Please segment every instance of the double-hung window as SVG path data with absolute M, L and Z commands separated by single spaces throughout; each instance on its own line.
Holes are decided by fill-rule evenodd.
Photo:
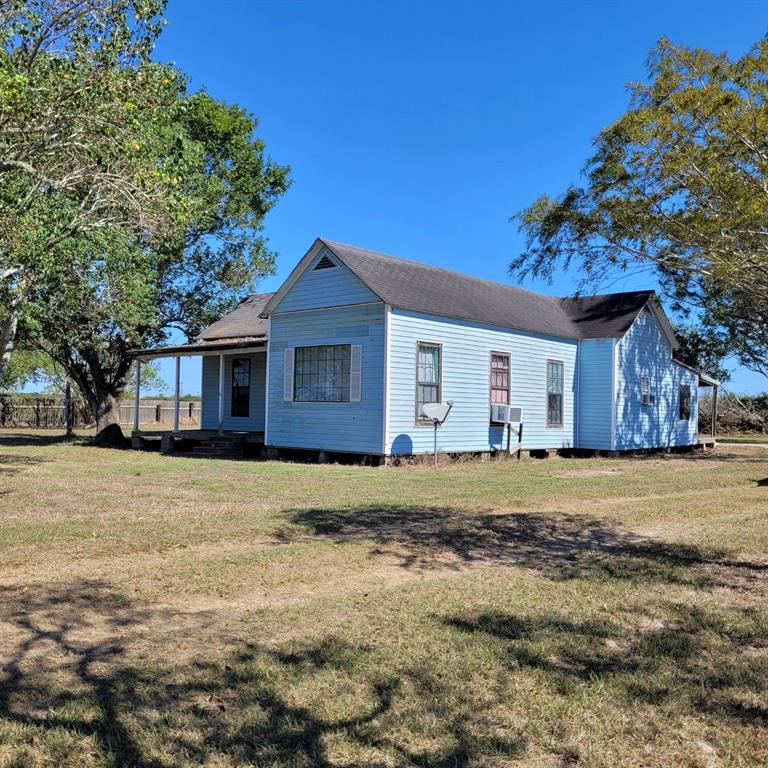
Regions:
M 562 361 L 547 360 L 547 427 L 563 427 L 563 402 L 564 380 L 564 365 Z
M 490 385 L 490 401 L 492 405 L 509 405 L 510 401 L 510 356 L 507 354 L 493 352 L 491 356 Z
M 351 358 L 351 344 L 338 344 L 298 347 L 294 351 L 293 398 L 294 402 L 350 402 Z
M 645 406 L 649 406 L 653 404 L 655 399 L 651 392 L 651 381 L 650 377 L 645 377 L 641 377 L 641 403 Z
M 691 417 L 691 386 L 688 384 L 681 384 L 679 388 L 679 419 L 682 420 L 689 421 Z
M 231 417 L 248 417 L 250 412 L 250 359 L 245 358 L 241 359 L 233 359 L 232 364 L 231 412 Z
M 441 346 L 437 344 L 424 343 L 418 342 L 417 347 L 416 370 L 416 421 L 432 423 L 431 420 L 425 418 L 423 411 L 423 405 L 430 403 L 441 403 L 441 379 L 442 373 Z

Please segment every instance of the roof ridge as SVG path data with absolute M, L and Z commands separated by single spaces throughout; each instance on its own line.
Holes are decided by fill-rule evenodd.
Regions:
M 573 295 L 560 297 L 561 301 L 576 301 L 584 299 L 594 299 L 614 297 L 646 294 L 650 295 L 655 293 L 655 289 L 637 289 L 639 290 L 614 292 L 599 294 L 587 294 L 576 296 Z
M 434 270 L 453 275 L 466 279 L 532 295 L 541 298 L 551 299 L 556 302 L 560 301 L 561 297 L 543 293 L 514 285 L 479 277 L 451 269 L 377 251 L 367 249 L 352 245 L 329 240 L 322 237 L 317 238 L 332 249 L 336 246 L 360 252 L 364 254 L 406 263 L 427 270 Z

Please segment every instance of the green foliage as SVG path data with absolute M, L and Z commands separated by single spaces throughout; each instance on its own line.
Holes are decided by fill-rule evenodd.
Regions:
M 730 371 L 725 367 L 724 362 L 729 355 L 730 349 L 727 339 L 713 329 L 699 326 L 683 324 L 676 324 L 673 329 L 681 346 L 675 351 L 675 358 L 680 361 L 697 369 L 723 383 L 727 382 L 730 378 Z
M 584 274 L 584 285 L 602 283 L 617 272 L 650 270 L 656 273 L 678 309 L 704 309 L 706 322 L 723 332 L 732 350 L 744 364 L 767 374 L 768 346 L 768 146 L 768 39 L 762 38 L 747 55 L 735 60 L 701 49 L 691 49 L 662 40 L 651 53 L 648 81 L 630 86 L 631 104 L 627 112 L 597 136 L 594 153 L 585 164 L 586 186 L 572 186 L 556 199 L 544 195 L 514 217 L 527 237 L 527 249 L 509 265 L 512 272 L 549 278 L 561 267 L 577 266 Z
M 67 371 L 96 415 L 110 411 L 128 383 L 131 348 L 157 344 L 173 328 L 192 336 L 250 292 L 259 278 L 274 271 L 274 257 L 262 233 L 264 216 L 288 187 L 288 168 L 272 162 L 256 134 L 257 120 L 241 108 L 216 101 L 204 92 L 188 93 L 184 74 L 147 58 L 162 25 L 161 0 L 25 0 L 0 13 L 0 257 L 0 270 L 10 269 L 0 300 L 9 319 L 23 311 L 26 344 L 40 348 Z M 0 362 L 4 351 L 0 335 Z
M 43 382 L 46 377 L 45 371 L 51 364 L 50 360 L 43 352 L 18 349 L 11 359 L 4 378 L 0 382 L 0 392 L 9 393 L 21 392 L 28 384 Z

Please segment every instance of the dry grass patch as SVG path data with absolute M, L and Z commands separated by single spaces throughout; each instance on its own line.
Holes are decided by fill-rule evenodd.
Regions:
M 0 437 L 0 766 L 159 768 L 182 766 L 434 766 L 567 766 L 661 768 L 671 766 L 760 766 L 768 764 L 768 499 L 768 449 L 733 447 L 707 455 L 621 460 L 528 461 L 391 469 L 186 459 L 95 449 L 36 436 Z

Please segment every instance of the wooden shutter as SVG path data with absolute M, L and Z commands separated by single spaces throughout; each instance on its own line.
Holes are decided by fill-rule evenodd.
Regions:
M 351 345 L 350 373 L 350 402 L 359 402 L 361 398 L 362 359 L 362 345 Z
M 294 358 L 295 349 L 291 347 L 287 347 L 284 352 L 284 367 L 283 398 L 284 401 L 294 401 Z

